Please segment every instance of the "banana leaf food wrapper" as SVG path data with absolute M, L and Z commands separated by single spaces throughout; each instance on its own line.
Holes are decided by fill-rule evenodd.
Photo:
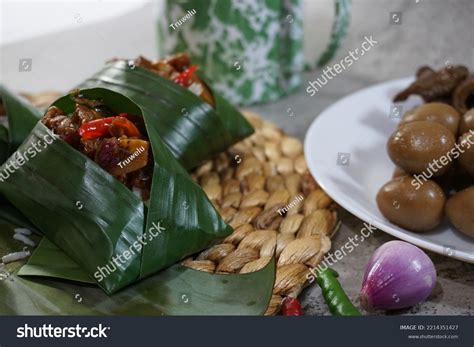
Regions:
M 160 115 L 147 108 L 143 108 L 122 94 L 101 87 L 76 91 L 59 99 L 49 108 L 24 142 L 0 170 L 5 173 L 7 163 L 16 157 L 16 168 L 0 185 L 0 192 L 34 224 L 45 236 L 78 264 L 102 288 L 110 294 L 179 261 L 184 257 L 202 250 L 233 232 L 221 218 L 203 191 L 191 178 L 160 138 Z
M 0 84 L 0 163 L 2 163 L 13 153 L 29 134 L 41 116 L 40 112 L 31 104 L 26 100 L 16 95 L 4 86 Z
M 3 163 L 8 157 L 9 147 L 9 143 L 8 128 L 3 124 L 5 123 L 0 123 L 0 162 Z M 6 123 L 6 118 L 5 116 L 1 116 L 0 120 L 1 120 Z
M 7 159 L 8 155 L 9 146 L 8 123 L 7 113 L 0 94 L 0 162 L 2 163 Z
M 82 83 L 78 88 L 87 88 L 100 87 L 111 89 L 128 97 L 145 111 L 150 113 L 154 113 L 159 121 L 156 128 L 159 135 L 171 152 L 185 168 L 189 170 L 218 154 L 239 141 L 252 134 L 254 130 L 241 113 L 216 92 L 212 88 L 206 81 L 198 66 L 192 64 L 187 54 L 181 53 L 161 60 L 151 61 L 143 57 L 132 60 L 112 60 L 100 71 Z
M 0 85 L 0 165 L 3 164 L 25 139 L 34 127 L 41 117 L 40 112 L 27 100 L 13 93 L 3 85 Z M 39 231 L 32 226 L 22 214 L 13 206 L 9 202 L 5 197 L 0 194 L 0 221 L 6 221 L 22 227 L 28 227 L 31 231 Z M 4 172 L 0 172 L 0 181 L 9 174 Z

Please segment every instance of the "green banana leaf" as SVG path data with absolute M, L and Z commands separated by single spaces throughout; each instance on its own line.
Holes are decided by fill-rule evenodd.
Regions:
M 264 313 L 271 297 L 275 273 L 275 265 L 273 261 L 260 271 L 243 275 L 220 275 L 206 273 L 175 265 L 127 288 L 112 296 L 107 296 L 101 289 L 86 283 L 91 281 L 78 265 L 46 239 L 43 239 L 34 255 L 30 258 L 27 265 L 22 267 L 24 261 L 7 264 L 7 269 L 11 276 L 0 283 L 0 315 L 7 315 L 165 315 L 260 315 Z M 12 232 L 9 226 L 0 224 L 0 253 L 4 254 L 23 248 L 22 244 L 11 237 Z M 47 277 L 69 277 L 85 282 L 55 281 Z M 19 277 L 16 272 L 20 269 L 38 277 Z
M 14 94 L 4 86 L 0 84 L 0 98 L 5 109 L 8 122 L 8 129 L 0 124 L 0 164 L 4 163 L 8 158 L 26 138 L 40 118 L 41 114 L 34 106 L 25 99 Z M 0 194 L 0 219 L 6 220 L 14 223 L 19 226 L 26 227 L 33 231 L 38 231 L 27 219 L 2 196 Z
M 15 225 L 19 227 L 26 228 L 36 233 L 40 234 L 39 230 L 31 223 L 28 220 L 25 216 L 1 195 L 0 196 L 0 222 L 3 221 Z
M 230 146 L 253 133 L 253 128 L 239 112 L 217 93 L 212 91 L 217 105 L 215 110 L 207 103 L 193 93 L 174 82 L 166 79 L 151 71 L 120 60 L 108 63 L 103 69 L 90 78 L 80 84 L 79 88 L 104 87 L 120 93 L 128 97 L 135 102 L 147 113 L 153 113 L 158 120 L 156 124 L 156 130 L 165 144 L 171 152 L 186 169 L 191 169 L 225 150 Z
M 230 234 L 233 230 L 221 218 L 201 188 L 195 183 L 162 142 L 156 130 L 160 121 L 157 114 L 141 109 L 127 97 L 112 91 L 100 88 L 81 90 L 82 95 L 90 99 L 102 99 L 114 113 L 124 112 L 143 116 L 155 162 L 149 207 L 145 206 L 143 202 L 121 183 L 86 156 L 58 138 L 39 121 L 26 140 L 0 169 L 4 173 L 8 163 L 23 156 L 23 164 L 0 185 L 0 192 L 34 224 L 51 241 L 58 246 L 94 279 L 106 292 L 110 294 L 177 262 L 181 259 L 199 251 Z M 73 112 L 74 102 L 69 94 L 53 103 L 67 113 Z M 140 248 L 134 244 L 140 239 L 147 241 Z M 41 148 L 34 157 L 30 152 L 31 148 Z
M 0 163 L 2 163 L 8 158 L 9 150 L 9 142 L 8 129 L 3 126 L 4 125 L 0 125 Z
M 33 105 L 23 98 L 16 95 L 3 85 L 0 85 L 0 94 L 8 119 L 8 132 L 9 154 L 13 153 L 25 139 L 31 131 L 42 115 Z M 0 129 L 0 159 L 3 152 L 2 147 L 5 137 L 5 129 Z M 4 160 L 0 161 L 3 163 Z

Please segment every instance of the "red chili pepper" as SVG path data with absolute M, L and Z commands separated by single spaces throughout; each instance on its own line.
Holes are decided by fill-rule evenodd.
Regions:
M 113 126 L 122 129 L 127 136 L 132 136 L 139 137 L 141 136 L 140 132 L 137 128 L 132 122 L 124 117 L 129 115 L 125 113 L 121 113 L 119 116 L 109 117 L 93 120 L 85 123 L 80 127 L 78 131 L 79 135 L 85 139 L 91 139 L 100 138 L 108 134 L 111 126 Z
M 177 76 L 174 78 L 174 82 L 175 82 L 185 87 L 188 87 L 192 84 L 191 79 L 198 68 L 198 66 L 196 65 L 192 65 Z
M 79 135 L 85 139 L 90 139 L 99 138 L 107 134 L 110 126 L 115 118 L 116 117 L 109 117 L 105 118 L 102 118 L 83 123 L 79 129 Z
M 300 316 L 304 315 L 302 309 L 300 302 L 296 298 L 288 297 L 283 300 L 282 307 L 282 315 L 287 316 Z

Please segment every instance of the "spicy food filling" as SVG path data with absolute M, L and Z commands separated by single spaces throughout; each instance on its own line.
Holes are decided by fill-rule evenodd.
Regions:
M 51 106 L 47 111 L 42 119 L 43 124 L 58 135 L 66 142 L 93 160 L 104 169 L 125 185 L 144 201 L 149 200 L 153 170 L 153 161 L 149 140 L 146 135 L 145 126 L 141 117 L 124 113 L 115 114 L 99 100 L 89 100 L 80 95 L 74 96 L 75 108 L 71 116 L 56 106 Z
M 151 71 L 159 75 L 164 78 L 171 80 L 192 92 L 198 96 L 213 107 L 215 107 L 215 103 L 214 98 L 209 88 L 206 84 L 196 73 L 198 69 L 198 65 L 193 65 L 189 57 L 186 53 L 179 53 L 164 59 L 153 61 L 147 59 L 141 56 L 133 61 L 134 65 Z

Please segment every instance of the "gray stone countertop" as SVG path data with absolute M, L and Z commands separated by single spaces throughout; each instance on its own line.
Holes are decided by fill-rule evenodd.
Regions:
M 362 43 L 365 35 L 372 35 L 379 43 L 370 51 L 342 73 L 328 82 L 314 97 L 309 96 L 303 87 L 297 93 L 273 103 L 250 107 L 249 109 L 276 123 L 288 133 L 303 140 L 307 129 L 311 123 L 325 108 L 346 95 L 373 84 L 412 75 L 420 65 L 430 65 L 438 68 L 448 64 L 464 64 L 474 71 L 474 0 L 353 0 L 353 12 L 350 32 L 347 38 L 334 61 L 338 61 L 346 56 L 349 49 L 354 49 Z M 430 315 L 474 315 L 474 264 L 469 264 L 441 255 L 429 253 L 437 269 L 438 279 L 435 289 L 427 301 L 408 310 L 396 312 L 391 314 Z M 333 266 L 339 272 L 341 283 L 352 300 L 358 305 L 358 296 L 365 268 L 370 257 L 378 246 L 394 238 L 381 231 L 376 231 L 373 236 Z M 333 250 L 338 249 L 347 242 L 349 237 L 360 232 L 363 222 L 342 209 L 339 214 L 343 226 L 333 238 Z M 310 315 L 330 315 L 318 287 L 314 284 L 303 292 L 302 301 L 305 312 Z M 390 24 L 390 12 L 401 12 L 402 20 L 400 25 Z M 304 75 L 303 82 L 315 80 L 323 71 L 315 70 Z M 340 114 L 342 127 L 344 115 Z

